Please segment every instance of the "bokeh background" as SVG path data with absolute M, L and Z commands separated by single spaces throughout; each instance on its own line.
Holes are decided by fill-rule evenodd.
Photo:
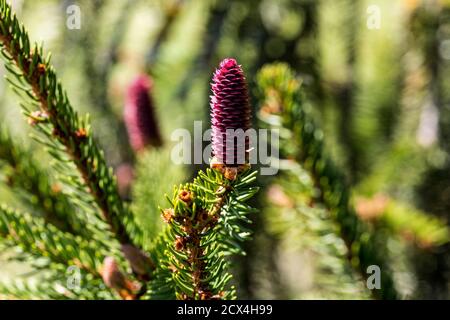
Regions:
M 208 120 L 211 76 L 219 61 L 226 57 L 235 57 L 244 68 L 252 95 L 257 70 L 265 64 L 276 61 L 286 62 L 301 76 L 304 91 L 323 130 L 327 152 L 343 171 L 352 190 L 352 200 L 359 216 L 376 229 L 383 241 L 394 279 L 402 298 L 450 299 L 450 246 L 447 239 L 450 207 L 450 1 L 440 0 L 183 0 L 113 0 L 43 1 L 17 0 L 12 2 L 19 17 L 29 30 L 31 39 L 43 42 L 75 108 L 82 113 L 90 112 L 95 134 L 111 166 L 126 176 L 125 164 L 135 165 L 135 182 L 128 197 L 138 199 L 134 205 L 141 221 L 152 233 L 161 228 L 156 207 L 165 204 L 162 195 L 171 191 L 171 184 L 181 182 L 193 175 L 197 167 L 176 166 L 167 161 L 171 146 L 170 135 L 175 128 L 193 129 L 193 120 Z M 328 239 L 305 227 L 304 215 L 291 205 L 299 191 L 294 183 L 290 195 L 283 192 L 276 181 L 266 182 L 257 204 L 261 212 L 254 217 L 254 239 L 247 244 L 248 256 L 237 259 L 235 280 L 241 298 L 288 299 L 315 298 L 366 298 L 357 285 L 341 276 L 342 241 L 330 233 Z M 165 145 L 158 153 L 150 151 L 137 157 L 130 148 L 123 120 L 124 97 L 128 84 L 141 72 L 153 78 L 152 94 Z M 0 126 L 8 128 L 14 138 L 33 149 L 36 156 L 43 165 L 51 161 L 44 149 L 29 138 L 30 129 L 20 111 L 18 100 L 5 81 L 0 81 Z M 0 282 L 25 277 L 38 282 L 39 274 L 24 261 L 11 260 L 16 254 L 16 248 L 2 248 L 0 252 Z M 0 171 L 0 201 L 32 211 L 8 185 Z M 81 29 L 67 29 L 67 7 L 74 4 L 81 9 Z M 379 28 L 372 26 L 374 10 L 380 13 Z M 149 163 L 162 162 L 157 171 Z M 0 74 L 6 74 L 2 64 Z

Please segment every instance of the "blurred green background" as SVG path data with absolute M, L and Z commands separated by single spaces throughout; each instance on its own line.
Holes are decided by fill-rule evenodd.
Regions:
M 95 135 L 113 168 L 136 160 L 129 146 L 122 116 L 126 88 L 135 75 L 144 72 L 152 76 L 154 83 L 152 92 L 167 153 L 171 146 L 170 135 L 175 128 L 193 129 L 193 120 L 208 121 L 209 83 L 215 67 L 224 57 L 235 57 L 244 68 L 252 95 L 257 70 L 265 64 L 275 61 L 287 62 L 301 77 L 305 93 L 322 128 L 328 153 L 344 172 L 353 191 L 353 201 L 359 215 L 373 225 L 386 242 L 394 280 L 402 298 L 450 299 L 450 246 L 447 239 L 450 207 L 450 1 L 426 0 L 237 0 L 225 1 L 203 0 L 117 0 L 41 1 L 11 1 L 19 17 L 29 30 L 31 39 L 43 42 L 75 108 L 82 113 L 91 113 Z M 292 187 L 288 196 L 277 189 L 279 182 L 268 182 L 257 205 L 262 210 L 256 218 L 254 240 L 247 245 L 249 254 L 237 262 L 236 279 L 241 298 L 365 298 L 350 282 L 346 288 L 337 271 L 322 266 L 335 264 L 333 253 L 321 249 L 319 240 L 311 236 L 312 231 L 302 227 L 304 222 L 291 214 L 289 200 L 295 199 L 301 191 Z M 134 196 L 139 195 L 136 212 L 149 229 L 159 228 L 157 213 L 150 214 L 147 209 L 158 207 L 157 198 L 145 198 L 147 188 L 157 189 L 161 195 L 171 190 L 171 184 L 182 181 L 196 169 L 170 166 L 165 155 L 166 169 L 158 172 L 145 163 L 155 161 L 151 152 L 140 158 Z M 30 130 L 20 111 L 16 97 L 5 81 L 0 81 L 0 126 L 10 129 L 15 140 L 30 146 L 43 165 L 51 158 L 28 137 Z M 8 261 L 14 250 L 0 250 L 0 281 L 34 272 L 26 263 Z M 81 11 L 81 29 L 67 29 L 67 6 L 78 5 Z M 28 210 L 17 194 L 1 182 L 0 200 Z M 329 238 L 334 244 L 339 245 L 339 239 Z M 6 74 L 2 64 L 0 74 Z

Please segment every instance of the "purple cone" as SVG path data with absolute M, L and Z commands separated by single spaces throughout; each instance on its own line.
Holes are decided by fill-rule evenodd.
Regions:
M 234 166 L 248 162 L 249 138 L 241 135 L 237 139 L 233 135 L 239 135 L 239 130 L 234 133 L 226 130 L 229 129 L 242 129 L 244 132 L 251 128 L 251 112 L 246 81 L 241 66 L 237 64 L 236 59 L 227 58 L 221 62 L 213 77 L 212 90 L 213 94 L 210 101 L 211 111 L 212 133 L 212 152 L 217 161 L 228 166 Z
M 152 86 L 152 81 L 147 75 L 140 75 L 134 80 L 128 88 L 124 113 L 124 118 L 128 133 L 131 146 L 137 152 L 142 151 L 147 145 L 158 146 L 162 144 L 161 138 L 157 124 L 154 109 L 153 100 L 149 93 Z

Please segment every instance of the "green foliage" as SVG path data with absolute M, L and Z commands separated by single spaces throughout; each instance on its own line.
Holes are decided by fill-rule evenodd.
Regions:
M 287 288 L 284 298 L 292 299 L 311 298 L 344 299 L 352 299 L 356 297 L 365 299 L 370 297 L 359 275 L 355 273 L 348 260 L 348 249 L 344 241 L 339 234 L 339 226 L 331 219 L 329 211 L 325 208 L 309 204 L 314 188 L 308 174 L 298 166 L 293 165 L 288 168 L 285 168 L 266 190 L 264 219 L 268 230 L 279 242 L 280 255 L 291 253 L 303 254 L 311 252 L 315 268 L 312 275 L 313 281 L 313 287 L 305 294 L 295 286 L 300 281 L 293 275 L 288 273 L 285 277 Z M 288 270 L 293 266 L 287 265 L 281 267 Z
M 101 280 L 82 270 L 75 270 L 76 273 L 79 273 L 80 279 L 73 278 L 73 287 L 69 289 L 68 282 L 70 279 L 71 274 L 62 270 L 54 270 L 31 280 L 26 276 L 22 276 L 11 281 L 0 283 L 0 297 L 7 299 L 28 299 L 32 300 L 39 299 L 55 299 L 59 300 L 76 299 L 106 299 L 111 300 L 116 298 L 115 294 L 106 288 Z
M 15 211 L 3 205 L 0 208 L 0 235 L 13 245 L 20 246 L 25 251 L 37 256 L 41 256 L 47 258 L 52 262 L 56 264 L 63 265 L 67 267 L 73 265 L 98 275 L 101 268 L 100 262 L 105 254 L 105 249 L 92 244 L 78 236 L 76 237 L 70 234 L 62 232 L 52 225 L 46 224 L 43 219 Z
M 143 290 L 147 290 L 147 297 L 209 299 L 235 297 L 235 289 L 227 285 L 232 276 L 227 272 L 229 255 L 244 252 L 238 243 L 248 238 L 249 232 L 242 224 L 250 222 L 246 215 L 255 211 L 245 203 L 258 189 L 248 185 L 256 179 L 256 172 L 237 173 L 232 182 L 216 171 L 200 172 L 198 178 L 182 188 L 193 197 L 184 206 L 178 198 L 177 191 L 172 201 L 174 218 L 169 223 L 170 227 L 157 236 L 159 228 L 154 221 L 143 235 L 141 227 L 125 202 L 119 197 L 116 180 L 94 140 L 88 118 L 81 119 L 73 109 L 48 57 L 44 60 L 42 47 L 31 46 L 27 33 L 7 4 L 4 0 L 0 4 L 1 13 L 0 30 L 1 49 L 10 75 L 8 81 L 23 100 L 22 107 L 29 123 L 38 134 L 33 138 L 44 147 L 54 159 L 53 166 L 58 173 L 57 179 L 62 182 L 61 195 L 52 191 L 52 183 L 26 150 L 22 150 L 6 135 L 2 136 L 2 157 L 14 173 L 14 186 L 38 197 L 37 205 L 32 209 L 44 210 L 43 217 L 20 213 L 5 206 L 1 206 L 0 233 L 8 245 L 21 247 L 27 255 L 48 260 L 45 266 L 59 274 L 68 267 L 75 266 L 84 271 L 87 281 L 82 292 L 62 292 L 61 297 L 91 298 L 112 296 L 104 285 L 97 289 L 101 278 L 122 297 L 137 297 L 131 292 L 123 294 L 122 290 L 129 290 L 129 278 L 139 280 Z M 164 152 L 156 153 L 151 152 L 141 158 L 138 170 L 139 175 L 151 167 L 143 176 L 150 174 L 153 180 L 136 182 L 134 195 L 140 199 L 133 204 L 141 219 L 155 218 L 157 200 L 162 195 L 154 191 L 162 182 L 171 183 L 182 178 L 183 172 L 173 171 L 173 178 L 160 174 L 170 169 L 167 161 L 163 160 Z M 118 275 L 122 271 L 103 265 L 105 258 L 111 256 L 123 266 L 123 257 L 119 254 L 117 245 L 111 238 L 117 239 L 135 275 Z M 27 282 L 22 285 L 5 286 L 4 293 L 25 297 L 34 291 L 33 286 Z M 48 287 L 48 294 L 40 297 L 57 297 L 56 287 L 60 278 L 55 277 L 53 286 Z M 179 241 L 182 236 L 184 252 L 173 248 L 174 241 Z M 149 262 L 144 252 L 126 247 L 130 245 L 134 248 L 143 247 L 149 250 Z M 54 219 L 59 219 L 67 223 L 65 233 Z M 143 273 L 138 270 L 155 268 L 156 270 Z M 148 241 L 157 238 L 153 247 Z M 72 207 L 80 207 L 81 215 Z M 82 225 L 76 229 L 75 221 Z M 159 261 L 157 267 L 152 261 Z M 123 277 L 124 281 L 115 281 Z
M 408 205 L 392 199 L 387 199 L 383 201 L 381 210 L 375 218 L 375 223 L 380 224 L 378 228 L 385 228 L 394 235 L 401 235 L 407 240 L 412 242 L 417 245 L 424 248 L 435 247 L 448 243 L 450 241 L 449 230 L 445 223 L 440 219 L 428 216 L 425 212 L 414 208 Z
M 75 234 L 80 234 L 88 235 L 85 228 L 82 227 L 82 220 L 78 217 L 74 208 L 69 202 L 67 198 L 60 192 L 59 187 L 56 183 L 50 180 L 49 173 L 41 168 L 33 157 L 30 151 L 21 149 L 17 144 L 14 144 L 6 130 L 2 130 L 0 134 L 0 158 L 4 165 L 3 170 L 5 183 L 18 192 L 24 201 L 29 204 L 29 207 L 38 209 L 46 221 L 53 224 L 62 230 Z
M 43 48 L 36 45 L 32 46 L 26 31 L 19 23 L 6 1 L 1 1 L 0 6 L 1 11 L 0 36 L 2 43 L 1 51 L 11 76 L 8 80 L 19 95 L 23 97 L 25 114 L 35 121 L 34 127 L 43 135 L 42 143 L 49 147 L 49 153 L 58 160 L 60 173 L 65 175 L 70 185 L 83 195 L 79 198 L 93 199 L 101 212 L 101 216 L 108 224 L 111 230 L 121 243 L 129 243 L 131 233 L 136 241 L 141 241 L 140 230 L 133 220 L 131 213 L 121 200 L 117 190 L 117 186 L 111 170 L 107 167 L 103 154 L 97 146 L 91 134 L 88 118 L 82 120 L 73 109 L 61 84 L 58 79 L 54 70 L 50 63 L 50 55 L 43 59 Z M 72 172 L 75 167 L 80 175 L 67 175 L 68 172 Z
M 74 31 L 66 27 L 66 3 L 22 1 L 13 4 L 19 20 L 5 0 L 0 0 L 0 46 L 8 79 L 0 84 L 0 204 L 0 232 L 0 297 L 10 299 L 187 299 L 278 298 L 287 299 L 448 298 L 449 231 L 448 227 L 449 111 L 448 49 L 450 7 L 445 1 L 396 3 L 386 0 L 376 1 L 383 13 L 381 30 L 366 28 L 367 0 L 299 1 L 295 0 L 165 1 L 78 1 L 82 11 L 82 28 Z M 235 57 L 243 67 L 252 93 L 251 102 L 259 110 L 257 122 L 261 128 L 279 129 L 281 159 L 277 176 L 258 176 L 250 170 L 238 174 L 236 180 L 227 180 L 222 172 L 197 166 L 174 166 L 170 160 L 170 135 L 176 127 L 191 130 L 193 121 L 208 118 L 208 83 L 216 63 L 226 57 Z M 144 73 L 152 77 L 151 93 L 164 145 L 135 154 L 130 148 L 122 117 L 125 89 L 132 76 Z M 367 267 L 373 264 L 381 266 L 381 290 L 368 291 L 366 287 Z M 32 130 L 31 141 L 21 136 L 25 131 L 6 84 L 19 95 L 23 114 Z M 59 70 L 58 76 L 42 46 L 31 43 L 30 38 L 43 38 L 47 49 L 57 54 L 51 61 Z M 177 186 L 169 197 L 169 209 L 160 210 L 166 191 L 173 185 Z M 251 186 L 256 179 L 262 190 L 253 198 L 257 188 Z M 258 69 L 276 59 L 285 63 L 271 65 Z M 49 13 L 60 15 L 59 19 L 46 19 Z M 180 184 L 189 176 L 196 177 L 192 182 Z M 88 111 L 93 120 L 78 115 Z M 30 36 L 20 21 L 28 24 Z
M 280 128 L 285 139 L 281 146 L 281 158 L 294 158 L 309 173 L 316 191 L 312 199 L 324 205 L 330 213 L 331 218 L 339 225 L 339 234 L 344 240 L 347 246 L 351 263 L 355 268 L 361 272 L 362 277 L 367 277 L 366 268 L 372 264 L 381 267 L 383 283 L 380 295 L 384 298 L 392 299 L 396 297 L 394 285 L 390 276 L 389 267 L 380 251 L 382 247 L 378 247 L 371 231 L 365 223 L 359 220 L 349 202 L 350 193 L 344 183 L 345 179 L 324 151 L 323 146 L 323 133 L 316 125 L 302 97 L 299 82 L 286 64 L 275 64 L 261 69 L 258 78 L 258 83 L 261 97 L 260 104 L 260 119 L 275 128 Z
M 205 172 L 200 171 L 193 183 L 182 185 L 174 189 L 173 196 L 169 200 L 171 208 L 162 211 L 163 218 L 168 224 L 165 241 L 157 243 L 160 264 L 156 272 L 159 273 L 158 286 L 152 286 L 149 295 L 156 297 L 164 297 L 169 298 L 175 296 L 180 299 L 226 299 L 235 298 L 235 288 L 228 285 L 232 277 L 227 271 L 229 264 L 227 257 L 232 254 L 243 253 L 240 243 L 250 236 L 244 225 L 251 222 L 246 216 L 255 210 L 245 203 L 259 190 L 249 185 L 256 180 L 256 171 L 249 170 L 238 175 L 237 180 L 227 180 L 222 173 L 209 169 Z M 172 288 L 161 285 L 161 283 L 169 283 L 168 276 L 173 279 Z
M 21 299 L 25 300 L 30 299 L 56 299 L 61 300 L 73 298 L 68 291 L 64 292 L 58 292 L 55 286 L 55 279 L 49 278 L 43 278 L 43 282 L 35 283 L 30 283 L 26 281 L 16 279 L 13 283 L 0 283 L 0 290 L 2 293 L 0 296 L 3 299 Z
M 146 241 L 154 239 L 162 229 L 163 225 L 160 215 L 159 206 L 166 193 L 162 186 L 176 185 L 181 181 L 185 180 L 187 174 L 183 166 L 175 166 L 171 164 L 169 150 L 161 150 L 157 152 L 150 150 L 139 156 L 135 174 L 135 181 L 133 184 L 132 196 L 133 200 L 132 207 L 137 219 L 142 226 L 145 236 Z

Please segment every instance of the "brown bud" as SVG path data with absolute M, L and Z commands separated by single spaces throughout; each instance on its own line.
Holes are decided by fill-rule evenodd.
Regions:
M 83 139 L 87 137 L 87 133 L 86 129 L 82 128 L 79 128 L 79 129 L 75 131 L 75 136 L 80 139 Z
M 188 233 L 188 235 L 191 231 L 192 225 L 190 224 L 188 225 L 183 225 L 181 228 L 184 233 Z
M 125 278 L 121 271 L 120 271 L 116 261 L 115 261 L 113 257 L 106 257 L 104 260 L 101 274 L 104 282 L 108 287 L 117 289 L 125 286 Z
M 180 251 L 181 251 L 185 248 L 186 240 L 184 237 L 178 236 L 177 235 L 175 242 L 174 247 L 175 245 L 175 250 Z
M 40 74 L 45 73 L 46 69 L 46 65 L 44 63 L 40 63 L 37 65 L 37 69 Z
M 200 295 L 200 300 L 207 300 L 209 299 L 209 295 L 207 293 L 203 292 L 198 294 Z
M 122 244 L 121 249 L 125 257 L 129 262 L 133 271 L 137 274 L 142 276 L 146 276 L 150 274 L 152 269 L 154 265 L 151 259 L 144 253 L 140 250 L 134 246 L 130 244 Z
M 229 180 L 234 181 L 236 178 L 238 173 L 238 169 L 235 167 L 225 167 L 224 174 L 225 178 Z
M 178 196 L 180 200 L 188 204 L 192 201 L 192 193 L 190 191 L 186 190 L 181 190 Z
M 219 161 L 216 157 L 213 157 L 210 162 L 210 166 L 212 170 L 213 169 L 218 171 L 223 172 L 223 167 L 224 169 L 225 165 Z
M 172 220 L 174 216 L 174 210 L 171 208 L 167 209 L 165 209 L 162 213 L 162 217 L 163 219 L 166 223 L 170 223 Z
M 209 220 L 209 218 L 208 211 L 204 210 L 201 210 L 197 213 L 198 217 L 198 218 L 200 222 L 204 222 L 208 220 Z
M 116 290 L 123 299 L 130 300 L 135 298 L 135 292 L 139 289 L 139 285 L 134 283 L 126 278 L 124 274 L 121 272 L 117 263 L 113 257 L 107 257 L 104 259 L 103 266 L 101 271 L 101 275 L 104 282 L 109 288 Z
M 230 167 L 232 166 L 227 166 L 219 161 L 216 157 L 213 157 L 210 162 L 210 165 L 211 169 L 221 172 L 225 177 L 227 179 L 233 181 L 236 179 L 238 174 L 250 168 L 250 164 L 247 163 L 236 166 Z

